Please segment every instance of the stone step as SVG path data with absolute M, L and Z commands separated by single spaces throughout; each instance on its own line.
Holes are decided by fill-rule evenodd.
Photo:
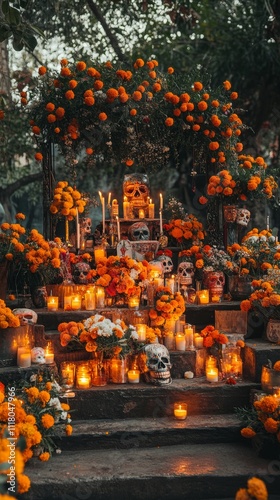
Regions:
M 182 444 L 149 448 L 80 450 L 63 451 L 60 455 L 55 455 L 45 464 L 34 458 L 26 464 L 25 472 L 31 480 L 31 490 L 22 498 L 28 500 L 76 500 L 80 499 L 97 500 L 217 500 L 234 500 L 237 489 L 246 487 L 248 478 L 257 475 L 266 482 L 270 500 L 279 500 L 280 482 L 279 470 L 273 473 L 272 461 L 257 457 L 251 447 L 240 443 Z
M 66 450 L 113 449 L 123 449 L 164 446 L 169 446 L 181 444 L 201 444 L 233 442 L 244 441 L 240 433 L 241 424 L 237 415 L 199 415 L 192 416 L 188 415 L 186 420 L 177 420 L 173 417 L 152 419 L 148 418 L 144 419 L 118 419 L 114 420 L 108 419 L 101 420 L 73 421 L 73 434 L 69 436 L 62 435 L 57 444 L 63 451 Z
M 173 380 L 169 386 L 157 386 L 149 384 L 112 384 L 102 387 L 96 387 L 86 390 L 74 390 L 75 397 L 67 399 L 72 411 L 73 420 L 106 419 L 156 418 L 173 416 L 173 407 L 175 402 L 184 402 L 188 404 L 188 415 L 223 414 L 233 413 L 235 407 L 247 406 L 250 404 L 252 391 L 260 389 L 260 385 L 253 382 L 242 381 L 234 385 L 229 385 L 223 382 L 213 383 L 208 383 L 204 377 L 194 379 Z

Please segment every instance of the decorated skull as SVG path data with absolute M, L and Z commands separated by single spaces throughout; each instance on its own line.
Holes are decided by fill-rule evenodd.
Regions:
M 143 222 L 138 222 L 133 224 L 132 224 L 129 229 L 129 237 L 131 241 L 138 241 L 149 240 L 150 238 L 150 232 L 148 226 Z
M 123 193 L 129 203 L 132 219 L 133 216 L 138 217 L 140 207 L 147 215 L 149 203 L 148 199 L 150 195 L 149 183 L 147 175 L 143 174 L 134 173 L 132 174 L 128 174 L 124 176 L 123 189 Z
M 31 351 L 31 359 L 32 363 L 44 364 L 45 362 L 45 352 L 43 348 L 39 347 L 33 347 Z
M 90 235 L 91 235 L 92 226 L 92 222 L 90 218 L 88 217 L 83 217 L 81 223 L 81 235 L 84 239 L 85 238 Z
M 79 284 L 86 284 L 88 283 L 87 274 L 88 274 L 90 270 L 90 266 L 88 263 L 84 262 L 77 262 L 73 267 L 73 279 L 74 283 Z
M 164 275 L 166 273 L 171 273 L 173 269 L 173 263 L 172 258 L 166 255 L 161 255 L 159 256 L 155 259 L 162 263 L 163 271 Z
M 211 297 L 213 295 L 215 295 L 222 296 L 225 282 L 225 276 L 223 272 L 221 271 L 212 271 L 208 273 L 207 282 Z
M 13 310 L 13 314 L 19 318 L 22 325 L 29 324 L 36 324 L 37 322 L 38 316 L 36 312 L 30 309 L 24 308 L 17 308 Z
M 235 206 L 227 205 L 223 207 L 223 211 L 224 217 L 225 222 L 232 223 L 236 221 L 237 215 L 237 209 Z
M 177 273 L 180 284 L 186 285 L 190 285 L 193 283 L 194 271 L 194 266 L 192 262 L 188 262 L 184 261 L 186 262 L 180 262 L 177 269 Z
M 155 343 L 146 345 L 144 349 L 147 358 L 146 361 L 146 365 L 148 372 L 148 382 L 158 385 L 166 385 L 171 383 L 172 381 L 170 370 L 171 366 L 169 350 L 162 344 Z
M 237 210 L 237 218 L 236 220 L 237 224 L 241 225 L 242 226 L 247 226 L 250 220 L 250 212 L 248 209 L 242 208 Z

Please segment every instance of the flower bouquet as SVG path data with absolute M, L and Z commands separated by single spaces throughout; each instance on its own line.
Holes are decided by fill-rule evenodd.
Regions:
M 155 308 L 150 309 L 149 315 L 151 322 L 152 327 L 164 327 L 168 321 L 173 320 L 175 321 L 178 320 L 185 310 L 185 304 L 183 296 L 178 292 L 172 293 L 168 287 L 159 287 L 156 292 L 155 297 Z
M 164 230 L 168 235 L 171 240 L 172 245 L 172 239 L 175 243 L 175 246 L 181 246 L 187 248 L 194 244 L 199 244 L 199 242 L 203 241 L 205 237 L 205 232 L 203 228 L 203 224 L 192 214 L 187 214 L 184 219 L 171 219 L 168 224 L 164 224 L 163 227 Z
M 213 325 L 209 325 L 202 329 L 200 334 L 203 338 L 203 347 L 205 347 L 209 352 L 210 353 L 216 352 L 220 352 L 223 345 L 226 345 L 228 342 L 228 337 L 215 328 Z
M 243 311 L 253 311 L 261 313 L 261 314 L 266 321 L 273 319 L 280 320 L 280 274 L 279 270 L 272 270 L 266 278 L 252 280 L 252 286 L 254 290 L 251 294 L 248 299 L 243 300 L 240 304 L 240 309 Z
M 97 314 L 79 322 L 63 322 L 58 325 L 58 330 L 60 333 L 60 342 L 63 347 L 77 345 L 81 346 L 88 352 L 103 352 L 104 357 L 111 358 L 117 355 L 122 357 L 136 352 L 138 335 L 134 326 L 127 326 L 122 320 L 117 319 L 115 323 L 101 315 Z
M 266 395 L 255 401 L 252 407 L 248 408 L 236 408 L 236 412 L 240 419 L 243 425 L 241 431 L 241 435 L 245 438 L 252 439 L 255 448 L 259 456 L 266 458 L 273 458 L 279 460 L 280 456 L 280 396 L 276 397 L 273 395 Z M 279 366 L 280 369 L 280 362 L 278 362 Z

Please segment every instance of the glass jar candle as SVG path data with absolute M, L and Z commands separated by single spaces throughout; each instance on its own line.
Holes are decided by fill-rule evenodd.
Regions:
M 91 371 L 89 365 L 86 363 L 82 363 L 77 366 L 76 373 L 76 388 L 79 389 L 89 389 L 91 386 Z
M 183 402 L 175 402 L 174 405 L 174 415 L 175 419 L 180 420 L 185 420 L 187 417 L 187 404 Z

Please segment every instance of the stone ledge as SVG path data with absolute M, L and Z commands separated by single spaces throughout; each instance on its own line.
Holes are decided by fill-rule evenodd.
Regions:
M 263 339 L 255 339 L 245 340 L 246 343 L 243 354 L 243 376 L 247 379 L 256 382 L 260 383 L 261 379 L 262 366 L 267 364 L 269 359 L 273 363 L 280 359 L 280 345 L 271 343 Z

